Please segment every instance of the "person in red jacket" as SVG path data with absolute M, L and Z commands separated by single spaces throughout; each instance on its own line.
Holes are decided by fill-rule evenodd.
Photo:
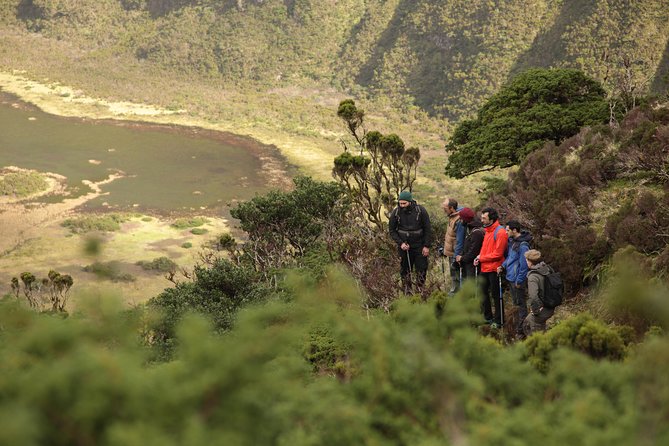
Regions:
M 481 210 L 481 221 L 485 230 L 485 235 L 479 256 L 475 259 L 474 264 L 480 266 L 483 296 L 481 305 L 483 314 L 486 322 L 501 327 L 503 307 L 500 298 L 500 287 L 497 270 L 505 260 L 505 253 L 507 249 L 508 239 L 508 234 L 498 221 L 498 214 L 495 209 L 490 207 Z M 495 312 L 493 316 L 490 300 L 494 302 L 495 308 Z

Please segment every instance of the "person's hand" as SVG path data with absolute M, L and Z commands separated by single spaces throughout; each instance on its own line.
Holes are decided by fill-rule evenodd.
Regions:
M 480 262 L 478 255 L 474 260 L 473 264 L 475 265 L 473 266 L 478 266 Z
M 462 256 L 460 255 L 459 255 L 455 257 L 456 262 L 460 263 L 461 261 Z
M 422 250 L 422 254 L 424 257 L 428 257 L 430 251 L 428 247 L 423 247 Z
M 497 269 L 497 274 L 501 274 L 503 272 L 504 268 L 501 266 L 500 265 Z
M 408 243 L 405 242 L 400 245 L 400 248 L 405 251 L 409 250 L 410 247 Z

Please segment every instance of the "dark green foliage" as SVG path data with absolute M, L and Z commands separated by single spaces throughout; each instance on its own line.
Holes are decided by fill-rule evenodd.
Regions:
M 609 116 L 606 94 L 599 83 L 577 70 L 557 69 L 550 70 L 534 69 L 517 76 L 488 100 L 478 112 L 476 118 L 464 121 L 457 126 L 450 141 L 446 147 L 449 157 L 446 173 L 453 177 L 460 178 L 482 170 L 487 170 L 497 167 L 507 167 L 518 164 L 530 153 L 542 147 L 547 140 L 557 144 L 580 131 L 581 127 L 605 122 Z
M 251 269 L 237 265 L 225 259 L 217 259 L 209 268 L 197 266 L 193 273 L 193 282 L 178 283 L 174 288 L 169 288 L 150 300 L 149 306 L 160 309 L 164 316 L 154 328 L 153 342 L 168 355 L 173 347 L 176 326 L 186 313 L 195 312 L 206 316 L 213 322 L 215 330 L 220 331 L 229 330 L 232 326 L 237 310 L 247 304 L 260 301 L 267 297 L 269 292 L 265 285 L 260 281 L 258 274 Z
M 275 190 L 242 203 L 231 210 L 231 215 L 239 220 L 241 229 L 248 233 L 249 240 L 244 249 L 256 268 L 263 271 L 273 268 L 281 268 L 293 259 L 301 257 L 309 248 L 313 246 L 325 230 L 332 232 L 348 224 L 344 219 L 343 213 L 348 206 L 341 200 L 343 193 L 341 186 L 333 182 L 326 183 L 315 181 L 309 177 L 299 176 L 294 179 L 295 189 L 290 192 Z M 226 245 L 231 242 L 225 240 Z
M 164 256 L 153 259 L 152 261 L 138 261 L 137 264 L 145 270 L 153 271 L 162 273 L 175 272 L 177 268 L 177 264 L 172 260 L 167 257 Z

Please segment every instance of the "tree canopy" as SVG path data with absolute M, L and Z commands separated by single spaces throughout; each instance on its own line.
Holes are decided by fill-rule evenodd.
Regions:
M 445 150 L 450 154 L 445 173 L 451 177 L 460 178 L 497 167 L 508 167 L 519 164 L 528 154 L 542 146 L 547 141 L 559 143 L 566 138 L 575 135 L 582 127 L 606 122 L 609 112 L 605 91 L 599 82 L 574 69 L 533 69 L 520 74 L 487 101 L 474 119 L 465 120 L 457 126 Z

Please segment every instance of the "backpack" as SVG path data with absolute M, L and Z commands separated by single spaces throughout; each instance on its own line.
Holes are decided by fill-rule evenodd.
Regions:
M 542 275 L 544 278 L 544 291 L 541 300 L 546 308 L 552 309 L 562 304 L 564 291 L 564 284 L 561 278 L 560 273 L 555 271 L 551 267 L 548 275 Z

